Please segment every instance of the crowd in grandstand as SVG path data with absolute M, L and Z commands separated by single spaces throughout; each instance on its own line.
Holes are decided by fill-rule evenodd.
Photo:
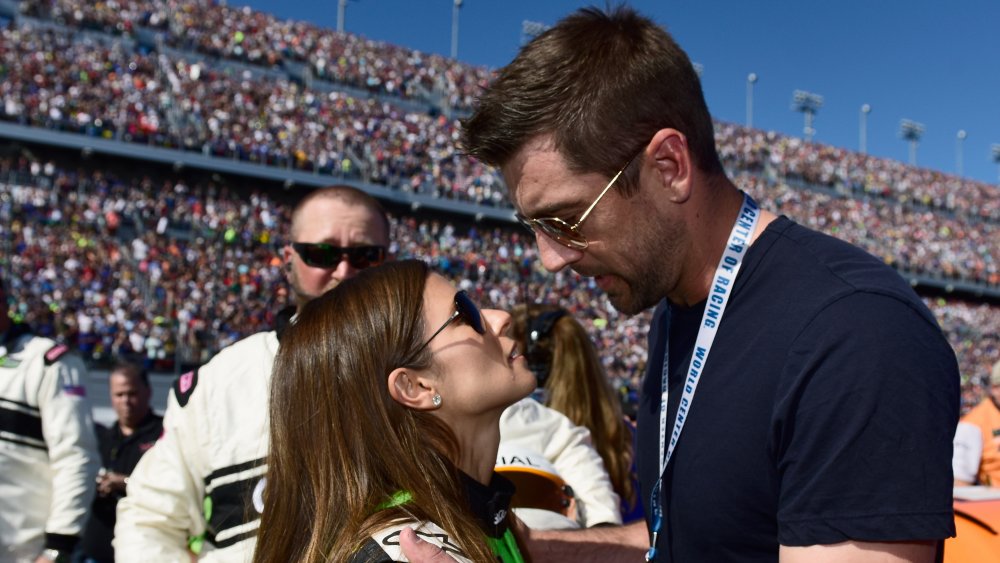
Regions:
M 203 1 L 122 0 L 83 4 L 61 0 L 22 0 L 23 16 L 0 31 L 0 119 L 130 142 L 137 142 L 342 177 L 412 192 L 494 206 L 510 206 L 497 174 L 462 155 L 456 143 L 459 123 L 450 110 L 469 108 L 478 86 L 490 77 L 486 69 L 249 10 Z M 112 175 L 91 165 L 72 171 L 45 160 L 4 159 L 2 218 L 10 227 L 2 242 L 27 297 L 14 313 L 75 344 L 95 358 L 134 354 L 160 366 L 204 360 L 222 346 L 269 325 L 286 292 L 275 253 L 288 205 L 270 193 L 243 190 L 178 174 Z M 858 245 L 902 271 L 993 287 L 1000 285 L 1000 190 L 997 186 L 733 124 L 716 123 L 716 138 L 724 165 L 737 172 L 739 185 L 771 209 Z M 646 317 L 620 318 L 594 288 L 571 273 L 545 275 L 535 261 L 532 242 L 518 230 L 396 214 L 394 255 L 424 257 L 474 291 L 481 301 L 505 308 L 526 299 L 563 303 L 588 322 L 613 378 L 633 383 L 645 361 Z M 969 402 L 977 398 L 991 358 L 997 358 L 998 314 L 989 306 L 935 300 L 930 302 L 960 355 Z M 426 102 L 426 112 L 385 100 L 392 97 Z
M 75 170 L 64 170 L 52 164 L 23 157 L 0 159 L 0 217 L 10 228 L 0 243 L 12 269 L 11 287 L 22 298 L 13 313 L 37 326 L 41 332 L 77 345 L 94 361 L 131 356 L 157 369 L 173 369 L 175 360 L 187 364 L 203 362 L 221 347 L 274 324 L 274 314 L 285 304 L 286 292 L 277 252 L 286 235 L 276 226 L 288 224 L 287 193 L 242 188 L 223 179 L 201 180 L 178 173 L 155 173 L 137 176 L 115 175 L 87 163 Z M 459 220 L 452 221 L 394 213 L 392 254 L 397 258 L 420 257 L 457 281 L 482 303 L 507 310 L 526 300 L 563 304 L 587 325 L 617 386 L 633 390 L 645 364 L 648 315 L 630 317 L 618 315 L 591 281 L 566 271 L 551 275 L 541 270 L 531 236 L 516 226 L 496 227 Z M 1000 352 L 1000 317 L 995 306 L 940 299 L 927 299 L 958 354 L 966 384 L 966 405 L 979 400 L 988 368 Z M 814 193 L 773 185 L 750 175 L 741 181 L 764 204 L 814 227 L 840 233 L 863 227 L 862 215 L 831 216 L 820 212 L 831 204 Z M 856 207 L 854 214 L 878 215 L 879 211 L 866 209 L 863 200 L 833 200 Z

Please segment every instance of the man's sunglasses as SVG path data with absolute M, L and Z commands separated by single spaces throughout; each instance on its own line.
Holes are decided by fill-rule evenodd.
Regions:
M 641 152 L 635 155 L 614 175 L 606 186 L 576 222 L 572 224 L 558 217 L 530 218 L 515 212 L 516 219 L 529 230 L 543 234 L 562 245 L 568 248 L 581 251 L 587 249 L 590 241 L 578 230 L 596 206 L 622 175 L 631 163 Z
M 457 319 L 461 317 L 463 321 L 474 329 L 477 333 L 481 335 L 485 334 L 485 329 L 482 318 L 481 312 L 465 291 L 460 291 L 455 294 L 455 311 L 424 343 L 418 350 L 417 354 L 424 350 L 434 338 L 438 335 L 453 322 Z
M 386 251 L 385 246 L 363 246 L 343 247 L 322 243 L 312 243 L 294 242 L 290 244 L 307 266 L 318 268 L 336 268 L 342 260 L 346 259 L 352 268 L 363 269 L 380 264 L 385 259 Z

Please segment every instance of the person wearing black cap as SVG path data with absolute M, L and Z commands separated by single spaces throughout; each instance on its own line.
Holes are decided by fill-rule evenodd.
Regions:
M 68 562 L 82 532 L 94 491 L 93 483 L 100 465 L 90 406 L 85 396 L 84 379 L 87 372 L 82 360 L 65 346 L 50 339 L 33 335 L 28 325 L 12 322 L 8 315 L 6 290 L 0 278 L 0 433 L 0 562 Z

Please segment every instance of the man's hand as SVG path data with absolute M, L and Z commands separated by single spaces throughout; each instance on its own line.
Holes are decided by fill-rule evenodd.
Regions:
M 404 554 L 411 563 L 447 563 L 456 561 L 441 549 L 419 538 L 413 529 L 408 527 L 402 529 L 399 536 L 400 546 Z
M 119 473 L 109 471 L 103 474 L 98 477 L 97 488 L 98 494 L 102 497 L 107 497 L 116 494 L 124 495 L 126 490 L 126 481 L 127 476 Z

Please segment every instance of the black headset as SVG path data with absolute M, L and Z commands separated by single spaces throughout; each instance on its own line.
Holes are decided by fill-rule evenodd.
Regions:
M 551 370 L 552 353 L 540 346 L 541 342 L 548 339 L 556 322 L 568 313 L 563 308 L 551 311 L 544 312 L 533 317 L 529 314 L 526 335 L 526 350 L 525 354 L 529 368 L 536 377 L 537 387 L 544 387 Z

